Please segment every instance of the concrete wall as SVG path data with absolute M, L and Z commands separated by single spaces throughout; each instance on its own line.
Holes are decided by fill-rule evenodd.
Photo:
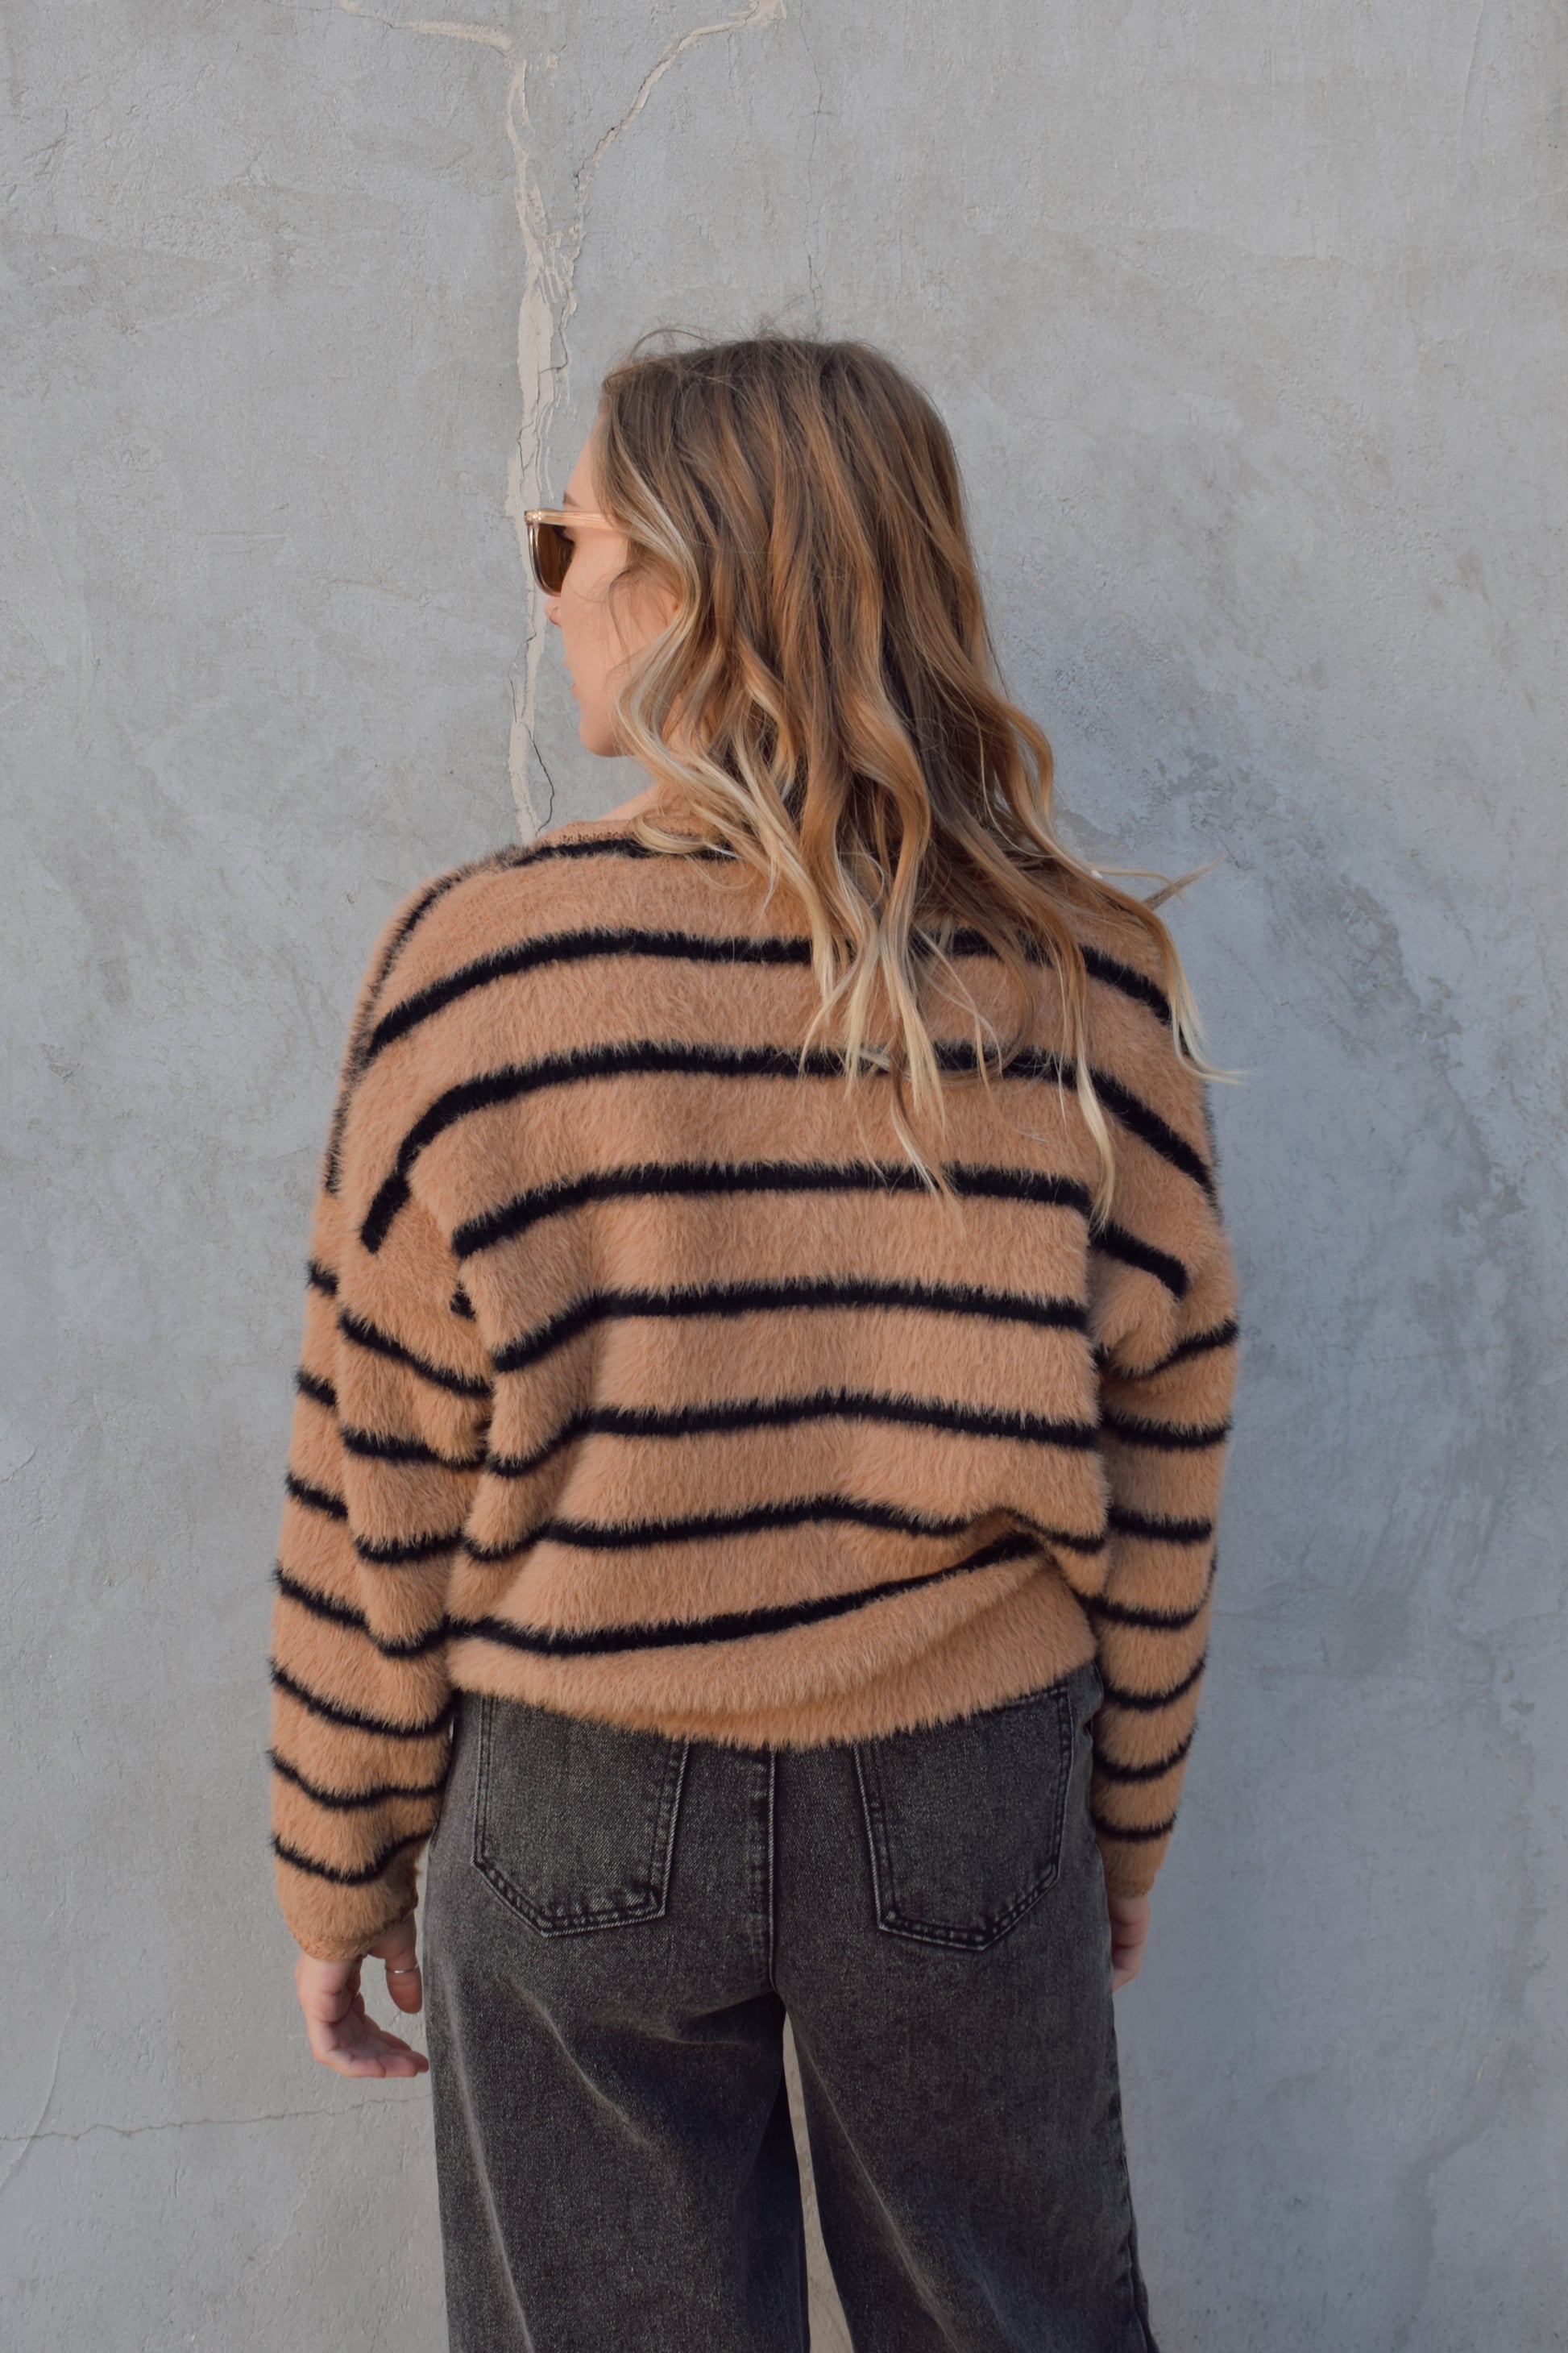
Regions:
M 1143 2248 L 1165 2353 L 1528 2353 L 1563 2343 L 1568 2045 L 1562 1408 L 1564 1276 L 1561 537 L 1563 484 L 1563 17 L 1544 0 L 972 0 L 859 7 L 773 0 L 695 23 L 669 0 L 471 0 L 472 22 L 420 26 L 393 0 L 9 0 L 4 60 L 5 1010 L 10 1092 L 0 1475 L 8 1570 L 2 2189 L 9 2341 L 31 2353 L 192 2347 L 413 2353 L 444 2343 L 426 2087 L 342 2083 L 308 2061 L 266 1853 L 266 1627 L 308 1202 L 354 978 L 392 899 L 431 869 L 634 790 L 636 775 L 588 762 L 530 628 L 511 512 L 564 479 L 605 362 L 650 323 L 819 325 L 883 340 L 931 384 L 961 441 L 1010 678 L 1052 733 L 1077 839 L 1173 871 L 1226 853 L 1178 920 L 1216 1053 L 1251 1076 L 1216 1103 L 1248 1333 L 1209 1695 L 1143 1978 L 1119 2000 Z

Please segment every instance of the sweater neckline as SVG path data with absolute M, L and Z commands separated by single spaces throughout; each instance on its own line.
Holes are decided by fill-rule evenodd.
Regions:
M 612 815 L 597 818 L 582 818 L 565 820 L 560 825 L 532 838 L 535 843 L 584 834 L 603 834 L 611 839 L 629 837 L 636 819 Z M 703 828 L 683 817 L 659 816 L 659 821 L 672 830 L 698 838 Z

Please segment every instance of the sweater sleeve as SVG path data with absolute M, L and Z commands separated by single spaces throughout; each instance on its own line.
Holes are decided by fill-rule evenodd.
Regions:
M 1110 1497 L 1109 1568 L 1100 1596 L 1091 1605 L 1105 1694 L 1095 1721 L 1090 1808 L 1110 1890 L 1136 1895 L 1151 1888 L 1168 1845 L 1197 1719 L 1213 1605 L 1219 1509 L 1237 1355 L 1237 1275 L 1221 1214 L 1206 1092 L 1172 1051 L 1163 1062 L 1161 1089 L 1175 1134 L 1202 1140 L 1203 1150 L 1171 1159 L 1119 1135 L 1119 1168 L 1111 1223 L 1092 1255 L 1091 1323 L 1100 1366 L 1101 1446 Z
M 416 1906 L 416 1864 L 437 1818 L 448 1758 L 453 1696 L 445 1662 L 447 1586 L 483 1459 L 491 1376 L 447 1241 L 422 1205 L 410 1203 L 393 1242 L 373 1258 L 359 1242 L 353 1177 L 354 1092 L 361 1045 L 418 901 L 388 923 L 360 993 L 312 1219 L 304 1324 L 271 1615 L 271 1823 L 277 1896 L 288 1926 L 301 1947 L 322 1959 L 358 1957 Z

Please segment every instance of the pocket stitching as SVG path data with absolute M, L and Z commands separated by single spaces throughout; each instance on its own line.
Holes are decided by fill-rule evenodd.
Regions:
M 668 1743 L 655 1802 L 647 1868 L 648 1893 L 630 1905 L 617 1904 L 573 1913 L 546 1910 L 537 1905 L 501 1871 L 486 1851 L 495 1694 L 485 1694 L 481 1700 L 472 1852 L 472 1862 L 494 1894 L 541 1936 L 552 1936 L 595 1933 L 661 1917 L 666 1913 L 675 1831 L 689 1744 L 686 1740 Z
M 887 1843 L 886 1816 L 869 1744 L 855 1744 L 853 1755 L 866 1822 L 878 1927 L 880 1932 L 952 1949 L 977 1951 L 988 1949 L 1009 1933 L 1059 1877 L 1072 1757 L 1071 1712 L 1064 1684 L 1049 1687 L 1056 1717 L 1058 1756 L 1058 1797 L 1047 1864 L 1031 1887 L 1015 1898 L 978 1931 L 961 1929 L 947 1924 L 912 1920 L 898 1910 Z M 1039 1703 L 1047 1694 L 1036 1692 L 1001 1704 L 995 1712 Z

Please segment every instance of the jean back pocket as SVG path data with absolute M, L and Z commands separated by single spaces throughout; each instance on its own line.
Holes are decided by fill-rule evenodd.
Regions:
M 1016 1925 L 1057 1879 L 1060 1863 L 1074 1738 L 1071 1694 L 1058 1683 L 955 1722 L 856 1744 L 855 1758 L 864 1811 L 879 1928 L 889 1934 L 948 1947 L 978 1950 L 994 1943 Z
M 665 1912 L 688 1743 L 485 1694 L 479 1707 L 473 1863 L 501 1899 L 544 1936 L 579 1934 L 652 1919 Z

